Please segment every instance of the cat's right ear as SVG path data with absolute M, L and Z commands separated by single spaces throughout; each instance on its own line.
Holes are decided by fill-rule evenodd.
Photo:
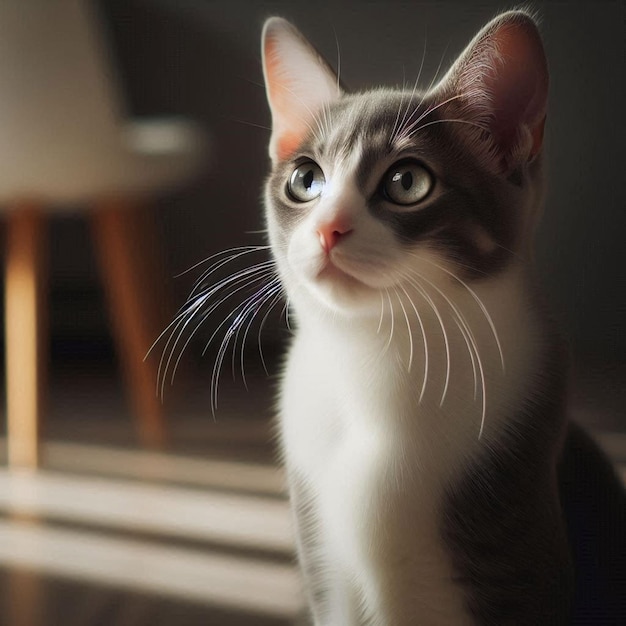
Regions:
M 307 134 L 317 126 L 319 117 L 325 106 L 340 97 L 341 89 L 336 75 L 326 62 L 291 23 L 281 18 L 273 17 L 266 21 L 263 29 L 262 46 L 263 68 L 267 95 L 272 115 L 272 131 L 269 148 L 270 156 L 274 162 L 285 159 L 293 154 Z
M 541 152 L 548 94 L 548 66 L 536 22 L 528 13 L 521 11 L 509 11 L 498 16 L 483 28 L 465 50 L 436 88 L 450 104 L 446 112 L 450 118 L 459 118 L 467 124 L 456 129 L 470 140 L 475 154 L 490 168 L 499 172 L 509 172 L 516 166 L 533 159 Z

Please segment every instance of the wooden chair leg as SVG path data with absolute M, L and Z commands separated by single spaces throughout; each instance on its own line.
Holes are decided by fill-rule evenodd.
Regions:
M 7 624 L 13 624 L 23 626 L 40 626 L 44 623 L 43 619 L 44 597 L 43 576 L 34 571 L 18 566 L 11 566 L 6 575 L 8 579 L 5 594 L 6 599 L 5 608 L 7 615 Z
M 39 434 L 44 368 L 46 361 L 43 352 L 44 301 L 43 296 L 46 269 L 44 259 L 44 241 L 45 215 L 35 204 L 24 204 L 15 207 L 8 214 L 5 277 L 5 325 L 8 463 L 12 467 L 37 468 L 39 461 Z
M 156 314 L 162 304 L 152 288 L 154 284 L 154 266 L 150 266 L 150 258 L 154 258 L 154 251 L 143 244 L 145 234 L 141 225 L 139 208 L 128 201 L 116 200 L 101 203 L 93 212 L 92 223 L 101 273 L 105 284 L 118 351 L 129 387 L 134 413 L 138 421 L 138 433 L 142 444 L 148 447 L 159 448 L 164 446 L 166 439 L 166 430 L 161 403 L 156 393 L 156 382 L 157 370 L 153 359 L 143 360 L 148 350 L 160 331 L 158 325 Z

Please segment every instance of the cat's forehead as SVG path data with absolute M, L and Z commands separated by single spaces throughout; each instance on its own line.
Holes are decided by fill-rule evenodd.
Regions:
M 332 105 L 320 114 L 314 130 L 309 139 L 307 148 L 315 155 L 334 161 L 343 159 L 357 151 L 361 152 L 364 158 L 388 155 L 410 149 L 418 150 L 429 145 L 432 133 L 422 132 L 427 128 L 420 128 L 421 117 L 425 119 L 432 108 L 431 99 L 420 93 L 381 89 L 365 93 L 348 95 Z

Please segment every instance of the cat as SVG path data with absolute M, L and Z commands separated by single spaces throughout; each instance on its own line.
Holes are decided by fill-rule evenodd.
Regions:
M 511 11 L 496 16 L 475 37 L 440 81 L 424 90 L 382 88 L 349 94 L 331 67 L 292 24 L 276 16 L 265 23 L 262 39 L 263 72 L 273 122 L 269 147 L 271 170 L 265 189 L 266 219 L 273 258 L 295 320 L 295 333 L 286 358 L 278 402 L 280 446 L 287 475 L 300 563 L 312 621 L 317 626 L 624 624 L 625 500 L 618 479 L 589 438 L 567 419 L 567 354 L 535 284 L 531 243 L 544 198 L 543 138 L 548 96 L 548 67 L 535 18 L 527 11 Z M 619 529 L 608 538 L 603 523 Z

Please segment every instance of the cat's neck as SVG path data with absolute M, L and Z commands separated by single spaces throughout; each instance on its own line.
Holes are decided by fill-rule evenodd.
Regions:
M 395 294 L 380 304 L 384 315 L 352 316 L 333 314 L 303 304 L 298 312 L 299 321 L 298 340 L 305 342 L 315 356 L 315 366 L 335 371 L 335 375 L 343 378 L 345 394 L 369 404 L 381 404 L 381 410 L 392 401 L 398 409 L 398 415 L 413 416 L 416 412 L 431 416 L 434 423 L 442 415 L 466 412 L 474 436 L 497 432 L 510 416 L 504 414 L 506 407 L 517 405 L 529 391 L 547 344 L 539 312 L 532 305 L 533 299 L 524 268 L 514 265 L 498 276 L 467 284 L 451 279 L 434 284 L 426 291 Z

